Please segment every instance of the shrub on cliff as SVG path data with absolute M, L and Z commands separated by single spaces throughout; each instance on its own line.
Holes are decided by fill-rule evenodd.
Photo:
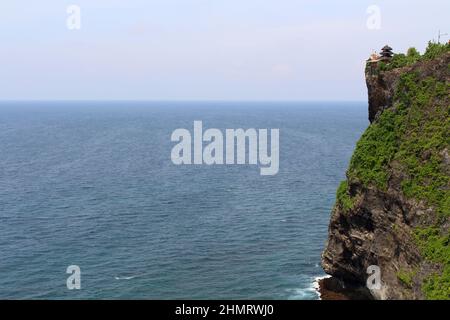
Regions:
M 445 44 L 436 43 L 430 41 L 426 50 L 423 56 L 423 59 L 427 60 L 431 60 L 446 52 L 450 51 L 450 45 L 449 43 Z
M 354 204 L 353 200 L 349 194 L 348 189 L 348 185 L 347 181 L 343 181 L 339 186 L 336 194 L 337 202 L 337 203 L 341 205 L 342 209 L 345 211 L 347 211 L 353 208 Z

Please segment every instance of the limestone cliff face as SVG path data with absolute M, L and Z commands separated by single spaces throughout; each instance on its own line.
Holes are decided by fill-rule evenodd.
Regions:
M 396 69 L 389 72 L 381 72 L 377 71 L 377 63 L 372 65 L 368 65 L 366 69 L 366 82 L 368 90 L 369 102 L 369 121 L 372 123 L 378 115 L 380 115 L 384 109 L 392 105 L 392 102 L 394 94 L 394 89 L 399 78 L 400 70 Z
M 369 65 L 366 69 L 366 79 L 369 97 L 369 119 L 371 124 L 359 142 L 347 173 L 347 179 L 338 190 L 337 201 L 332 213 L 327 244 L 322 256 L 322 264 L 324 271 L 347 285 L 365 287 L 368 276 L 367 268 L 372 265 L 380 266 L 382 289 L 369 292 L 377 299 L 399 299 L 450 298 L 448 278 L 449 229 L 450 223 L 448 208 L 450 183 L 449 138 L 450 120 L 449 85 L 450 51 L 431 59 L 423 59 L 411 65 L 384 71 L 377 65 Z

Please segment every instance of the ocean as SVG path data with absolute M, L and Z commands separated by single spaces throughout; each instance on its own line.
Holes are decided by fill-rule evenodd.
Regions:
M 338 185 L 342 181 L 356 142 L 368 124 L 366 102 L 57 102 L 0 102 L 0 299 L 319 299 L 313 286 L 314 279 L 324 275 L 320 265 L 320 256 L 326 241 L 328 224 Z M 171 160 L 171 133 L 178 128 L 192 129 L 195 120 L 201 120 L 204 127 L 221 129 L 276 128 L 280 129 L 280 166 L 277 176 L 261 176 L 256 165 L 174 165 Z M 66 268 L 76 264 L 81 270 L 81 290 L 68 290 Z

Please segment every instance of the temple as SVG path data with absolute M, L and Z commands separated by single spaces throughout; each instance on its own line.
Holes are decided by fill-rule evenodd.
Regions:
M 380 60 L 383 61 L 390 61 L 392 58 L 394 54 L 392 50 L 394 50 L 389 46 L 387 45 L 383 47 L 381 53 L 380 52 L 381 57 Z
M 380 54 L 379 54 L 375 52 L 372 53 L 367 61 L 369 64 L 375 67 L 378 65 L 378 62 L 386 62 L 384 63 L 390 62 L 394 55 L 393 50 L 390 46 L 386 45 L 381 50 Z

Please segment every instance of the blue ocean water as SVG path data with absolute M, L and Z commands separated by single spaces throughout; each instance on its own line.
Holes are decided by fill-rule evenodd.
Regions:
M 344 176 L 354 145 L 367 125 L 367 107 L 365 103 L 316 103 L 134 102 L 1 102 L 0 107 L 0 298 L 67 299 L 93 298 L 146 299 L 318 299 L 312 285 L 315 278 L 324 275 L 319 265 L 327 233 L 327 228 L 337 186 Z M 178 128 L 192 129 L 194 120 L 202 120 L 204 128 L 280 128 L 280 170 L 277 176 L 261 176 L 257 166 L 175 166 L 170 159 L 172 131 Z M 70 264 L 81 267 L 81 290 L 68 290 L 66 269 Z

